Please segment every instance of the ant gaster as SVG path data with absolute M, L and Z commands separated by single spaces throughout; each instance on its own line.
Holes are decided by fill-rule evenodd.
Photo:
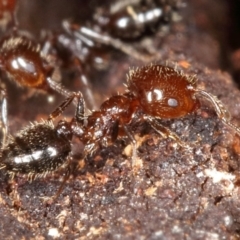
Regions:
M 94 19 L 101 27 L 104 32 L 106 32 L 112 36 L 117 38 L 129 40 L 143 37 L 145 33 L 156 32 L 158 28 L 167 23 L 173 22 L 174 15 L 181 4 L 180 0 L 174 1 L 142 0 L 138 1 L 134 0 L 134 1 L 120 1 L 112 3 L 107 14 L 96 14 Z
M 107 145 L 124 134 L 128 136 L 134 145 L 133 150 L 136 151 L 136 145 L 130 125 L 138 121 L 148 121 L 153 128 L 160 134 L 173 139 L 185 147 L 187 144 L 182 142 L 178 136 L 165 127 L 160 124 L 161 119 L 171 119 L 180 118 L 195 112 L 200 106 L 199 96 L 211 102 L 219 118 L 228 126 L 240 135 L 240 129 L 230 123 L 230 118 L 228 113 L 221 103 L 216 97 L 205 91 L 196 88 L 196 82 L 195 77 L 191 78 L 172 68 L 160 65 L 151 65 L 131 70 L 128 75 L 127 92 L 124 94 L 111 97 L 103 103 L 98 111 L 94 111 L 89 116 L 84 116 L 84 100 L 81 93 L 74 93 L 68 98 L 49 116 L 48 120 L 40 123 L 35 123 L 20 132 L 13 138 L 10 137 L 1 150 L 1 166 L 9 173 L 13 175 L 17 174 L 40 175 L 56 170 L 59 166 L 71 160 L 71 140 L 73 135 L 79 138 L 85 144 L 85 154 L 91 154 L 97 148 L 100 143 Z M 61 119 L 55 127 L 51 121 L 61 114 L 64 110 L 75 98 L 78 101 L 75 116 L 70 122 Z M 133 152 L 133 161 L 135 156 Z
M 0 50 L 0 70 L 7 73 L 10 78 L 20 85 L 27 87 L 40 89 L 44 90 L 48 90 L 52 89 L 60 93 L 65 96 L 69 96 L 70 92 L 55 82 L 51 77 L 53 70 L 44 59 L 41 55 L 40 46 L 30 39 L 26 37 L 20 36 L 10 36 L 2 40 Z

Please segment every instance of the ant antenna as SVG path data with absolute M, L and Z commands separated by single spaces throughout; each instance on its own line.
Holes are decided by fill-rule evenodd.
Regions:
M 222 121 L 222 122 L 228 126 L 232 129 L 240 136 L 240 128 L 237 127 L 231 123 L 230 122 L 231 117 L 230 114 L 223 105 L 222 102 L 213 95 L 203 90 L 195 90 L 196 94 L 200 94 L 198 95 L 200 96 L 211 102 L 213 105 L 217 115 Z

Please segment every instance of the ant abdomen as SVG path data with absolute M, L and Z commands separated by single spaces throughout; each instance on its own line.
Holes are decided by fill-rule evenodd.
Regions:
M 1 54 L 0 59 L 1 68 L 9 75 L 12 80 L 16 81 L 19 85 L 28 87 L 37 88 L 42 88 L 46 83 L 46 71 L 44 68 L 40 53 L 39 47 L 31 40 L 24 37 L 9 37 L 4 39 L 1 45 L 0 54 Z
M 199 104 L 198 100 L 195 96 L 195 83 L 185 75 L 177 73 L 174 69 L 169 67 L 158 65 L 154 65 L 152 66 L 147 66 L 139 68 L 135 70 L 130 71 L 128 78 L 128 88 L 136 97 L 140 102 L 141 106 L 146 114 L 150 115 L 157 118 L 166 119 L 177 118 L 182 117 L 192 112 L 198 108 Z
M 144 10 L 140 8 L 134 8 L 129 6 L 110 16 L 108 25 L 107 26 L 111 34 L 114 36 L 122 38 L 126 38 L 131 39 L 139 37 L 145 32 L 147 28 L 156 27 L 157 24 L 161 18 L 163 13 L 162 9 L 158 7 L 153 7 L 149 9 L 145 10 Z
M 16 174 L 26 174 L 30 176 L 35 176 L 47 173 L 53 171 L 63 164 L 66 160 L 71 150 L 71 145 L 70 143 L 72 136 L 71 132 L 67 123 L 62 121 L 55 127 L 51 121 L 45 122 L 33 124 L 25 129 L 19 132 L 15 138 L 10 137 L 5 145 L 2 149 L 0 158 L 1 160 L 1 168 L 3 168 L 9 173 L 14 176 Z
M 177 10 L 179 5 L 171 1 L 136 1 L 132 3 L 121 1 L 112 4 L 109 10 L 110 14 L 106 16 L 102 17 L 98 17 L 98 15 L 95 17 L 98 23 L 102 25 L 103 29 L 107 32 L 112 36 L 122 39 L 135 40 L 133 39 L 144 37 L 145 33 L 149 34 L 157 31 L 159 27 L 165 23 L 169 23 L 173 20 L 174 10 Z

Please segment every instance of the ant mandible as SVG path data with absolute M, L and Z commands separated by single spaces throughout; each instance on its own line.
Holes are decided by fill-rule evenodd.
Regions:
M 160 134 L 173 139 L 183 147 L 187 146 L 187 143 L 183 143 L 178 136 L 166 127 L 162 126 L 159 120 L 166 119 L 170 119 L 181 118 L 196 111 L 200 106 L 199 96 L 211 102 L 219 118 L 228 126 L 240 135 L 240 129 L 230 123 L 230 118 L 227 111 L 216 97 L 206 91 L 196 88 L 196 79 L 189 77 L 174 69 L 166 66 L 158 65 L 151 65 L 131 70 L 128 75 L 127 92 L 121 95 L 114 96 L 105 101 L 101 106 L 99 110 L 93 112 L 87 116 L 84 115 L 84 100 L 81 93 L 74 93 L 68 98 L 54 111 L 49 116 L 48 120 L 40 123 L 34 123 L 18 133 L 15 138 L 9 138 L 7 142 L 2 148 L 0 156 L 1 162 L 1 167 L 14 176 L 16 174 L 25 174 L 29 176 L 40 176 L 55 170 L 62 164 L 71 162 L 71 140 L 73 135 L 79 138 L 85 146 L 84 153 L 91 154 L 95 151 L 100 143 L 107 146 L 111 142 L 113 142 L 124 133 L 129 137 L 133 144 L 133 165 L 136 152 L 136 142 L 130 128 L 130 124 L 146 120 Z M 53 120 L 59 116 L 69 105 L 76 98 L 78 103 L 76 108 L 75 117 L 70 121 L 60 120 L 56 126 L 53 125 Z M 65 181 L 69 175 L 69 170 L 65 177 Z

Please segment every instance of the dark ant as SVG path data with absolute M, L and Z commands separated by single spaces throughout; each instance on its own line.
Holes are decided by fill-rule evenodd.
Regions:
M 107 14 L 105 13 L 95 14 L 94 19 L 101 27 L 102 31 L 107 33 L 112 36 L 116 38 L 124 39 L 129 40 L 137 39 L 143 37 L 145 34 L 154 33 L 163 25 L 170 23 L 174 19 L 174 15 L 180 7 L 182 3 L 180 0 L 173 1 L 169 0 L 165 1 L 159 0 L 135 0 L 131 1 L 120 1 L 112 3 L 108 10 Z
M 196 88 L 196 81 L 195 77 L 189 77 L 174 69 L 166 66 L 158 65 L 152 65 L 130 70 L 128 75 L 127 92 L 121 95 L 114 96 L 110 98 L 103 103 L 98 111 L 94 111 L 89 115 L 85 117 L 84 110 L 84 100 L 81 93 L 74 93 L 68 98 L 54 111 L 49 116 L 48 120 L 40 123 L 35 123 L 21 131 L 13 138 L 9 138 L 0 153 L 1 165 L 9 174 L 27 174 L 28 176 L 43 175 L 49 172 L 54 171 L 61 165 L 65 163 L 70 164 L 71 160 L 71 140 L 73 135 L 79 138 L 85 146 L 85 156 L 94 152 L 97 148 L 99 144 L 107 146 L 119 137 L 128 136 L 133 144 L 133 165 L 136 154 L 136 142 L 129 125 L 141 121 L 147 121 L 159 134 L 172 139 L 184 147 L 188 147 L 188 143 L 183 143 L 179 137 L 161 124 L 159 120 L 166 119 L 170 119 L 181 118 L 196 111 L 200 106 L 199 96 L 211 102 L 219 118 L 228 126 L 240 135 L 240 129 L 230 123 L 230 117 L 227 111 L 216 97 L 206 91 Z M 75 98 L 78 102 L 74 118 L 70 121 L 60 120 L 55 127 L 52 123 L 69 105 Z M 65 177 L 65 182 L 71 172 L 69 170 Z
M 96 14 L 90 27 L 73 24 L 68 21 L 63 21 L 63 26 L 66 31 L 76 39 L 80 40 L 85 44 L 90 47 L 96 46 L 100 44 L 107 46 L 110 46 L 119 50 L 134 58 L 144 62 L 150 62 L 160 57 L 156 55 L 141 53 L 132 46 L 126 43 L 127 40 L 138 40 L 144 36 L 152 32 L 157 32 L 158 28 L 163 25 L 172 21 L 174 14 L 181 4 L 181 0 L 171 1 L 137 0 L 139 1 L 121 1 L 111 5 L 108 9 L 102 9 Z M 103 13 L 107 11 L 107 14 Z

